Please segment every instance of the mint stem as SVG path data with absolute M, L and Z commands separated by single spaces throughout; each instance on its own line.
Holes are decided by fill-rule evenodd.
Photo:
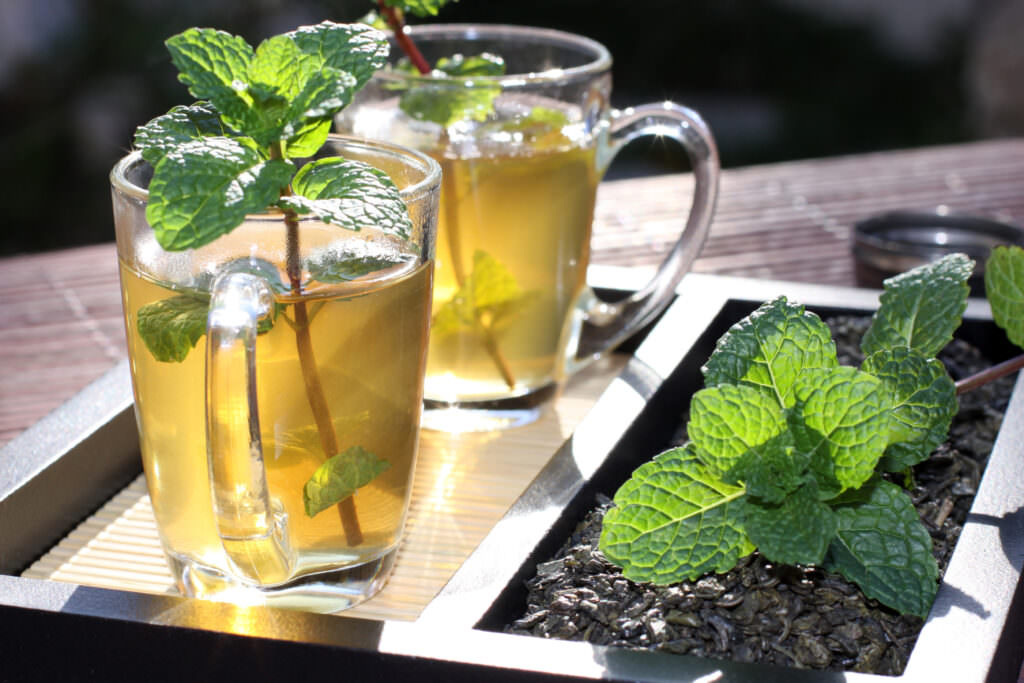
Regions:
M 300 298 L 302 293 L 298 219 L 294 211 L 289 210 L 285 212 L 286 236 L 286 269 L 292 291 L 296 298 L 294 306 L 296 345 L 308 401 L 316 423 L 321 444 L 326 459 L 340 453 L 337 436 L 333 427 L 333 422 L 320 379 L 309 329 L 310 323 L 306 302 Z M 361 545 L 364 540 L 353 498 L 349 495 L 337 505 L 347 544 L 352 547 Z M 271 146 L 271 158 L 283 158 L 283 153 L 280 143 Z M 281 192 L 282 197 L 290 195 L 290 189 L 286 187 Z
M 977 388 L 989 382 L 1010 374 L 1024 367 L 1024 354 L 985 369 L 973 375 L 956 382 L 956 394 L 960 395 Z
M 387 23 L 392 30 L 399 46 L 408 57 L 420 74 L 426 75 L 431 72 L 430 66 L 418 48 L 405 32 L 404 22 L 395 8 L 387 6 L 384 0 L 377 0 L 378 6 Z

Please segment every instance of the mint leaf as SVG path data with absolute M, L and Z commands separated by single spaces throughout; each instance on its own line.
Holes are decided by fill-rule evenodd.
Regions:
M 255 96 L 264 98 L 277 97 L 285 105 L 297 96 L 305 83 L 317 73 L 319 65 L 299 48 L 296 42 L 287 35 L 277 35 L 265 40 L 258 45 L 246 72 L 246 82 L 251 84 Z
M 1019 347 L 1024 348 L 1024 249 L 1017 246 L 998 246 L 993 249 L 987 262 L 984 274 L 986 295 L 991 307 L 993 318 L 997 325 L 1005 331 L 1010 341 Z
M 474 56 L 467 56 L 460 54 L 440 58 L 435 65 L 435 70 L 441 71 L 449 77 L 474 77 L 487 76 L 492 77 L 504 75 L 506 68 L 504 59 L 497 55 L 489 53 L 482 53 Z
M 887 445 L 890 419 L 891 399 L 879 379 L 850 367 L 844 366 L 832 369 L 819 369 L 804 373 L 794 388 L 795 403 L 791 422 L 796 448 L 808 454 L 825 454 L 833 464 L 835 477 L 843 488 L 856 488 L 865 482 L 872 474 Z
M 938 567 L 932 553 L 931 537 L 921 522 L 911 500 L 897 485 L 876 478 L 857 491 L 846 494 L 842 503 L 833 507 L 837 520 L 837 534 L 829 549 L 824 565 L 827 570 L 836 571 L 859 585 L 865 595 L 901 612 L 926 617 L 937 592 Z
M 801 306 L 788 303 L 784 296 L 764 304 L 746 318 L 730 328 L 717 343 L 715 351 L 702 369 L 707 386 L 742 383 L 757 387 L 775 398 L 782 407 L 793 406 L 793 388 L 801 372 L 817 368 L 833 368 L 837 366 L 835 346 L 829 329 L 818 317 Z
M 750 385 L 721 385 L 699 391 L 692 398 L 688 433 L 696 448 L 697 455 L 709 472 L 719 477 L 724 476 L 748 451 L 755 450 L 784 431 L 787 426 L 782 409 L 771 396 Z
M 341 24 L 325 21 L 313 26 L 304 26 L 288 34 L 303 53 L 315 59 L 314 66 L 317 70 L 327 67 L 350 74 L 354 79 L 353 90 L 359 90 L 367 83 L 375 71 L 385 66 L 390 50 L 385 34 L 373 27 L 362 24 Z
M 744 489 L 724 484 L 711 474 L 697 458 L 693 446 L 687 446 L 666 451 L 636 470 L 615 495 L 614 506 L 605 513 L 599 546 L 605 556 L 623 569 L 623 575 L 633 580 L 666 584 L 685 579 L 694 579 L 709 571 L 728 571 L 741 558 L 754 550 L 738 524 L 737 508 Z
M 291 163 L 278 160 L 265 161 L 256 148 L 242 140 L 220 137 L 207 137 L 182 144 L 167 153 L 155 168 L 149 187 L 150 196 L 145 215 L 162 247 L 170 252 L 201 247 L 238 226 L 248 214 L 262 211 L 276 200 L 282 187 L 286 186 L 293 173 Z
M 894 399 L 889 428 L 889 445 L 880 466 L 886 471 L 900 471 L 926 459 L 947 437 L 952 419 L 958 408 L 955 385 L 941 362 L 933 358 L 927 359 L 906 348 L 875 352 L 864 361 L 861 369 L 880 379 Z
M 314 156 L 326 141 L 333 125 L 332 119 L 328 117 L 323 119 L 309 121 L 299 126 L 285 144 L 285 156 L 291 158 L 306 158 Z
M 481 250 L 476 250 L 473 257 L 473 268 L 470 275 L 452 298 L 441 306 L 433 317 L 431 335 L 442 336 L 468 329 L 475 329 L 484 317 L 491 330 L 510 319 L 529 303 L 531 295 L 523 291 L 507 268 L 492 256 Z
M 137 129 L 134 140 L 135 147 L 141 151 L 143 159 L 154 166 L 160 161 L 167 152 L 186 142 L 208 136 L 226 136 L 231 134 L 225 126 L 216 110 L 207 102 L 200 102 L 190 106 L 175 106 L 166 114 L 156 118 Z
M 244 132 L 245 124 L 252 102 L 246 81 L 249 65 L 255 54 L 253 48 L 242 38 L 219 30 L 191 28 L 168 39 L 166 45 L 171 55 L 172 61 L 179 70 L 179 80 L 188 86 L 190 93 L 198 100 L 209 100 L 229 125 Z
M 360 488 L 368 484 L 390 467 L 389 462 L 380 458 L 359 446 L 352 446 L 342 453 L 331 457 L 318 468 L 304 486 L 303 497 L 306 514 L 311 517 L 351 496 Z
M 409 237 L 413 227 L 408 212 L 396 186 L 387 174 L 362 162 L 332 157 L 309 162 L 299 170 L 291 184 L 296 195 L 281 197 L 276 205 L 300 214 L 311 214 L 322 221 L 354 231 L 364 228 L 373 228 L 405 238 Z
M 446 81 L 443 77 L 429 84 L 418 85 L 402 93 L 399 102 L 399 108 L 413 119 L 432 122 L 447 128 L 460 121 L 485 121 L 494 108 L 494 102 L 501 92 L 501 86 L 482 82 L 471 85 L 458 81 Z
M 205 333 L 209 303 L 208 299 L 187 295 L 178 295 L 141 306 L 136 315 L 136 326 L 140 337 L 154 358 L 160 362 L 183 362 L 191 350 Z
M 865 356 L 884 349 L 900 347 L 911 348 L 924 357 L 934 357 L 952 338 L 952 334 L 960 324 L 969 293 L 967 281 L 973 270 L 974 262 L 963 254 L 950 254 L 937 261 L 885 280 L 879 308 L 874 315 L 871 325 L 862 340 L 861 348 Z
M 449 2 L 453 2 L 458 0 L 385 0 L 386 6 L 396 8 L 413 14 L 422 18 L 432 16 L 436 16 L 441 8 Z
M 837 530 L 837 518 L 831 509 L 819 500 L 817 488 L 812 480 L 794 491 L 780 503 L 768 503 L 745 497 L 740 511 L 744 531 L 762 554 L 771 561 L 786 564 L 821 564 Z
M 371 253 L 353 248 L 346 243 L 340 250 L 331 248 L 319 252 L 307 259 L 305 266 L 314 280 L 325 283 L 335 283 L 351 281 L 369 274 L 389 269 L 401 264 L 405 261 L 397 254 L 387 254 Z
M 723 478 L 724 483 L 744 486 L 748 499 L 753 497 L 766 504 L 775 504 L 782 503 L 788 495 L 804 485 L 810 478 L 808 471 L 810 457 L 794 448 L 792 434 L 788 430 L 743 454 L 728 471 Z

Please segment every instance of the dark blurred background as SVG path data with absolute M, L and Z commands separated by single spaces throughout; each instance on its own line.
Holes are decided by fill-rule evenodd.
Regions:
M 955 142 L 1024 133 L 1024 0 L 633 0 L 626 2 L 591 0 L 518 0 L 514 3 L 465 0 L 443 9 L 439 21 L 480 21 L 540 25 L 585 34 L 608 45 L 614 57 L 614 107 L 669 98 L 690 105 L 702 113 L 716 133 L 724 167 L 767 162 Z M 370 0 L 0 0 L 0 194 L 4 206 L 0 256 L 113 240 L 107 172 L 129 146 L 135 126 L 190 98 L 178 81 L 162 43 L 166 37 L 192 25 L 211 26 L 242 35 L 254 45 L 267 36 L 325 19 L 355 21 L 371 8 Z M 611 176 L 679 170 L 684 165 L 675 150 L 642 148 L 642 143 L 612 167 Z

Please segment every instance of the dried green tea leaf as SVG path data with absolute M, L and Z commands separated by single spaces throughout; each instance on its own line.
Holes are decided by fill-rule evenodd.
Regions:
M 714 352 L 702 369 L 707 387 L 725 384 L 748 384 L 759 388 L 775 398 L 780 405 L 787 408 L 793 405 L 793 387 L 802 372 L 819 368 L 833 368 L 837 366 L 835 346 L 829 329 L 815 314 L 805 311 L 804 307 L 788 303 L 784 296 L 762 305 L 752 314 L 732 327 L 718 342 Z
M 625 576 L 633 580 L 667 584 L 686 579 L 692 580 L 709 571 L 727 571 L 754 548 L 740 528 L 737 509 L 744 489 L 724 484 L 708 472 L 696 457 L 694 447 L 687 446 L 666 451 L 636 470 L 629 481 L 615 494 L 614 505 L 605 515 L 599 544 L 602 552 L 609 560 L 621 567 Z
M 873 317 L 871 325 L 862 340 L 861 348 L 865 356 L 881 350 L 901 347 L 913 349 L 925 357 L 934 357 L 951 339 L 954 331 L 960 324 L 969 293 L 967 281 L 973 270 L 974 262 L 963 254 L 950 254 L 938 261 L 919 267 L 888 279 L 884 283 L 884 291 L 880 299 L 880 306 Z

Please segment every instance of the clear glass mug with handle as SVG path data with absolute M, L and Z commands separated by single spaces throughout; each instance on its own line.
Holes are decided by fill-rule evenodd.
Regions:
M 110 173 L 125 319 L 142 459 L 161 541 L 179 589 L 189 596 L 330 612 L 357 604 L 381 589 L 393 565 L 409 502 L 418 439 L 429 320 L 440 169 L 427 155 L 388 144 L 331 136 L 322 153 L 363 161 L 388 173 L 400 190 L 414 227 L 408 240 L 368 223 L 357 232 L 303 218 L 291 232 L 281 212 L 251 215 L 237 229 L 198 249 L 170 253 L 160 248 L 145 215 L 152 169 L 136 151 L 120 161 Z
M 505 60 L 505 75 L 425 76 L 398 64 L 404 55 L 392 36 L 392 68 L 379 71 L 337 121 L 343 132 L 391 141 L 421 150 L 440 161 L 443 173 L 432 325 L 425 390 L 424 426 L 450 431 L 480 431 L 530 422 L 565 378 L 645 326 L 664 309 L 705 240 L 717 195 L 719 165 L 716 145 L 706 123 L 691 109 L 665 101 L 620 111 L 610 108 L 612 58 L 606 48 L 593 40 L 563 32 L 531 27 L 444 24 L 409 27 L 407 34 L 432 66 L 444 57 L 468 66 L 471 56 L 494 53 Z M 647 287 L 616 303 L 601 302 L 585 284 L 597 184 L 615 155 L 629 142 L 645 135 L 678 140 L 689 156 L 695 178 L 694 198 L 681 233 Z

